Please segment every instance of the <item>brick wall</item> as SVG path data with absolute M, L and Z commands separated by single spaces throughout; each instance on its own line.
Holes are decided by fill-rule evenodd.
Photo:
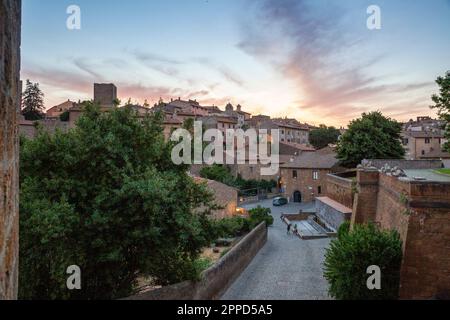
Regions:
M 327 196 L 332 199 L 340 203 L 349 208 L 353 208 L 354 194 L 353 180 L 348 178 L 341 177 L 330 173 L 327 177 Z
M 442 160 L 380 160 L 376 160 L 370 160 L 374 166 L 380 169 L 386 164 L 387 164 L 392 168 L 396 166 L 404 170 L 413 169 L 434 169 L 442 167 Z
M 398 231 L 403 242 L 403 257 L 401 273 L 400 299 L 429 299 L 435 295 L 450 291 L 450 183 L 441 183 L 425 181 L 410 181 L 371 171 L 359 170 L 358 175 L 358 190 L 353 211 L 352 222 L 365 223 L 369 221 L 375 221 L 381 228 Z
M 20 57 L 21 0 L 0 0 L 0 153 L 0 275 L 0 300 L 17 298 L 18 284 L 18 251 L 19 247 L 18 238 L 18 220 L 19 216 L 18 207 L 18 134 L 17 130 L 20 96 L 20 83 L 19 79 Z

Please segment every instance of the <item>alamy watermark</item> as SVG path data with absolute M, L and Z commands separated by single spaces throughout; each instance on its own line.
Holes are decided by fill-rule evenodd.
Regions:
M 171 137 L 171 141 L 179 143 L 173 148 L 171 156 L 173 163 L 177 165 L 186 164 L 190 165 L 195 164 L 202 164 L 211 165 L 215 164 L 230 165 L 236 164 L 241 165 L 246 164 L 255 165 L 262 164 L 260 175 L 264 176 L 270 176 L 278 174 L 279 168 L 279 141 L 280 133 L 278 129 L 273 129 L 269 131 L 261 128 L 258 133 L 255 129 L 249 129 L 245 131 L 241 129 L 228 129 L 223 131 L 216 129 L 208 129 L 203 133 L 202 121 L 195 121 L 193 136 L 187 129 L 178 129 L 173 132 Z M 204 142 L 210 143 L 204 148 Z
M 381 290 L 381 270 L 379 266 L 374 265 L 367 267 L 367 274 L 370 274 L 370 276 L 367 280 L 367 288 L 370 290 Z
M 71 5 L 67 8 L 66 13 L 69 15 L 66 21 L 66 26 L 68 30 L 80 30 L 81 28 L 81 8 L 77 5 Z
M 381 17 L 381 10 L 379 6 L 377 5 L 370 5 L 367 9 L 367 14 L 370 15 L 367 20 L 367 28 L 370 30 L 380 30 L 382 26 Z
M 69 290 L 81 290 L 81 271 L 80 267 L 76 265 L 72 265 L 67 268 L 66 273 L 71 276 L 67 277 L 66 285 L 68 289 Z

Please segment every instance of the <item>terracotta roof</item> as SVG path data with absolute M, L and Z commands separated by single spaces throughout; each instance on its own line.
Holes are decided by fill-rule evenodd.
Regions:
M 307 144 L 303 144 L 288 142 L 280 142 L 280 144 L 281 144 L 293 147 L 301 151 L 312 152 L 316 151 L 316 149 L 314 147 L 306 145 Z
M 424 138 L 422 139 L 429 138 L 443 138 L 445 137 L 442 131 L 440 129 L 438 132 L 434 132 L 418 131 L 408 131 L 403 133 L 404 135 L 408 137 L 419 138 Z

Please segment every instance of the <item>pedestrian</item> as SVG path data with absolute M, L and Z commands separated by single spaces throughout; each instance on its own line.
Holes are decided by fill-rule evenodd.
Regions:
M 292 224 L 288 224 L 287 231 L 287 235 L 289 235 L 291 230 Z
M 294 232 L 293 230 L 294 235 L 298 235 L 296 236 L 300 235 L 298 233 L 298 227 L 296 223 L 294 226 Z

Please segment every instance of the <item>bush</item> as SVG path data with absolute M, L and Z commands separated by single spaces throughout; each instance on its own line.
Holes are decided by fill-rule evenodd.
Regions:
M 338 232 L 338 238 L 341 238 L 348 234 L 350 231 L 351 223 L 350 221 L 346 221 L 339 227 Z
M 58 132 L 51 135 L 41 130 L 35 140 L 22 139 L 21 143 L 20 166 L 20 263 L 19 298 L 24 299 L 113 299 L 132 295 L 137 276 L 151 277 L 158 285 L 165 285 L 197 277 L 198 272 L 197 259 L 202 249 L 214 240 L 209 215 L 213 205 L 213 197 L 205 185 L 198 184 L 188 175 L 186 166 L 176 166 L 171 159 L 172 142 L 165 142 L 161 127 L 162 116 L 157 114 L 138 121 L 136 112 L 129 109 L 118 109 L 103 114 L 96 106 L 89 104 L 75 128 L 66 133 Z M 66 285 L 66 268 L 77 264 L 81 268 L 82 290 L 68 291 Z
M 230 218 L 226 218 L 215 222 L 216 234 L 217 238 L 225 238 L 232 237 L 241 236 L 250 231 L 250 222 L 248 219 L 241 217 L 234 217 Z
M 251 229 L 252 229 L 258 226 L 261 222 L 266 222 L 267 227 L 271 226 L 274 222 L 274 218 L 270 215 L 271 213 L 271 209 L 269 208 L 264 208 L 260 206 L 256 207 L 258 208 L 251 209 L 249 212 L 250 216 Z
M 325 260 L 324 276 L 328 281 L 330 285 L 329 293 L 333 298 L 344 300 L 355 300 L 398 299 L 400 269 L 402 258 L 402 243 L 398 233 L 394 231 L 380 231 L 372 224 L 368 225 L 356 225 L 353 230 L 346 232 L 344 226 L 340 231 L 339 238 L 332 241 L 330 246 L 326 253 Z M 370 275 L 367 272 L 367 268 L 373 265 L 380 267 L 381 271 L 382 290 L 369 290 L 367 287 L 367 280 Z

